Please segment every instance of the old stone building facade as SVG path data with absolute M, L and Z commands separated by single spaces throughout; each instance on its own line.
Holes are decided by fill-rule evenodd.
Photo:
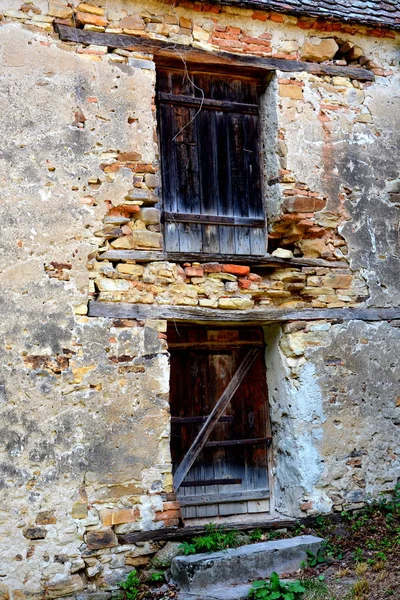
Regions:
M 288 0 L 92 0 L 85 2 L 62 0 L 0 0 L 1 201 L 0 546 L 0 599 L 22 600 L 44 598 L 108 599 L 131 567 L 144 565 L 159 547 L 142 533 L 208 521 L 256 523 L 356 508 L 382 493 L 390 493 L 400 476 L 399 449 L 400 402 L 399 169 L 400 93 L 399 52 L 400 5 L 396 0 L 343 2 Z M 206 438 L 190 471 L 177 469 L 216 402 L 236 376 L 239 392 L 232 389 L 225 410 Z

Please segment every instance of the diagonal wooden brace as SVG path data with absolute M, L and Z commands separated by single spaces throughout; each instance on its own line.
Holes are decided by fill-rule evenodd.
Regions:
M 255 348 L 250 350 L 237 370 L 226 388 L 218 400 L 203 426 L 196 437 L 175 473 L 173 483 L 176 492 L 206 443 L 209 436 L 213 430 L 246 375 L 254 361 L 258 353 L 258 349 Z

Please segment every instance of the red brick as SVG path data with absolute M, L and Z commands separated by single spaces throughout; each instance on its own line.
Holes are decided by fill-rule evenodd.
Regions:
M 269 13 L 259 11 L 255 11 L 252 16 L 252 19 L 255 20 L 259 20 L 265 22 L 268 20 L 269 14 Z
M 326 205 L 326 200 L 304 196 L 298 196 L 294 197 L 289 197 L 285 198 L 284 203 L 284 207 L 288 212 L 292 213 L 297 212 L 304 213 L 308 213 L 322 210 Z
M 101 27 L 106 27 L 108 23 L 107 19 L 105 17 L 87 13 L 77 12 L 75 16 L 77 22 L 84 25 L 87 24 L 93 25 Z
M 165 527 L 178 527 L 180 522 L 180 519 L 165 519 L 164 522 Z
M 275 22 L 282 23 L 284 20 L 283 15 L 282 15 L 278 13 L 272 13 L 269 18 L 270 20 Z
M 252 44 L 245 44 L 243 48 L 244 51 L 250 53 L 264 56 L 269 55 L 272 53 L 272 48 L 270 47 L 261 46 Z
M 136 152 L 121 152 L 120 154 L 119 152 L 117 159 L 120 161 L 138 161 L 142 159 L 141 154 L 140 154 Z
M 297 26 L 302 29 L 310 29 L 314 27 L 315 20 L 305 19 L 299 19 Z
M 145 26 L 142 18 L 138 15 L 131 15 L 129 16 L 124 18 L 120 21 L 119 26 L 121 29 L 136 30 L 144 30 Z
M 213 42 L 221 48 L 234 50 L 232 49 L 241 50 L 243 49 L 243 44 L 237 40 L 233 40 L 217 39 L 213 38 Z
M 226 264 L 227 265 L 223 265 L 223 272 L 224 272 L 236 275 L 243 276 L 248 275 L 250 271 L 250 267 L 242 265 L 238 265 Z
M 301 87 L 304 87 L 304 82 L 298 81 L 294 79 L 280 78 L 278 78 L 278 83 L 281 84 L 285 85 L 285 84 L 289 85 L 293 85 Z
M 249 273 L 248 278 L 249 279 L 254 282 L 257 282 L 262 281 L 262 277 L 260 275 L 253 273 Z
M 171 510 L 180 510 L 180 505 L 179 501 L 168 501 L 163 503 L 163 507 L 164 511 Z
M 186 267 L 184 270 L 185 274 L 189 277 L 202 277 L 204 274 L 204 269 L 200 267 Z
M 204 263 L 203 266 L 204 272 L 207 273 L 217 273 L 222 272 L 222 265 L 221 265 L 218 263 Z
M 170 510 L 166 511 L 160 511 L 156 512 L 155 519 L 155 521 L 165 521 L 171 519 L 179 519 L 180 517 L 180 510 Z
M 287 60 L 297 60 L 298 56 L 295 54 L 288 54 L 280 52 L 276 52 L 278 53 L 274 53 L 273 56 L 275 58 Z
M 242 289 L 249 289 L 252 283 L 253 282 L 249 279 L 242 278 L 238 280 L 239 288 Z
M 142 172 L 153 173 L 153 174 L 157 172 L 157 170 L 153 165 L 149 164 L 143 164 L 139 163 L 136 167 L 136 172 Z
M 227 31 L 233 34 L 238 35 L 241 33 L 242 33 L 242 31 L 241 29 L 237 27 L 227 26 Z
M 242 35 L 239 40 L 247 44 L 253 44 L 257 45 L 270 47 L 270 41 L 259 38 L 248 36 Z
M 109 526 L 126 523 L 136 522 L 140 517 L 140 512 L 138 508 L 133 509 L 129 509 L 106 509 L 100 510 L 100 518 L 103 525 Z
M 235 34 L 231 32 L 221 32 L 216 35 L 213 35 L 213 36 L 212 40 L 217 43 L 221 40 L 238 40 L 238 34 Z

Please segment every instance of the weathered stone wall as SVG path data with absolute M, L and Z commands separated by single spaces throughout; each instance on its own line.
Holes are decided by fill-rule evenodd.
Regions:
M 144 564 L 156 549 L 152 544 L 120 546 L 117 534 L 178 524 L 179 511 L 173 495 L 169 450 L 168 359 L 165 322 L 94 319 L 86 316 L 88 298 L 127 292 L 132 302 L 177 303 L 182 296 L 211 307 L 298 306 L 398 305 L 398 215 L 399 189 L 395 135 L 400 129 L 395 110 L 399 92 L 395 43 L 392 32 L 232 8 L 189 3 L 108 1 L 97 10 L 81 6 L 73 20 L 70 7 L 61 0 L 21 4 L 2 0 L 0 25 L 1 195 L 2 251 L 0 255 L 1 308 L 0 439 L 0 597 L 18 599 L 71 596 L 83 599 L 97 588 L 107 594 L 132 566 Z M 274 140 L 273 149 L 266 150 L 269 191 L 270 249 L 280 245 L 298 255 L 345 263 L 341 269 L 325 266 L 238 272 L 220 265 L 215 275 L 198 265 L 111 263 L 98 258 L 117 240 L 145 235 L 154 241 L 143 248 L 162 245 L 155 213 L 144 212 L 158 201 L 158 154 L 154 105 L 155 66 L 151 55 L 61 42 L 52 30 L 56 18 L 94 30 L 124 31 L 211 50 L 218 48 L 263 56 L 302 56 L 306 39 L 321 36 L 351 42 L 362 49 L 363 64 L 376 72 L 376 82 L 363 84 L 349 79 L 278 73 L 270 85 L 267 101 L 276 103 L 266 140 Z M 274 435 L 276 509 L 290 515 L 350 506 L 393 486 L 396 479 L 396 384 L 393 365 L 399 331 L 387 324 L 357 324 L 296 324 L 268 333 L 271 401 Z M 126 221 L 119 223 L 111 218 L 123 214 Z M 122 229 L 111 236 L 109 226 Z M 344 55 L 336 60 L 354 62 Z

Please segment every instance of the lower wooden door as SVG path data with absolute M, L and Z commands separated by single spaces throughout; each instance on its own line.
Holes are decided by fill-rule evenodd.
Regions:
M 172 325 L 167 332 L 171 358 L 171 380 L 170 384 L 171 418 L 171 449 L 174 472 L 181 464 L 199 431 L 251 348 L 257 348 L 255 359 L 224 412 L 209 435 L 199 455 L 176 491 L 181 505 L 184 518 L 210 517 L 269 511 L 268 447 L 271 439 L 264 354 L 263 330 L 259 328 L 217 328 L 176 326 Z

